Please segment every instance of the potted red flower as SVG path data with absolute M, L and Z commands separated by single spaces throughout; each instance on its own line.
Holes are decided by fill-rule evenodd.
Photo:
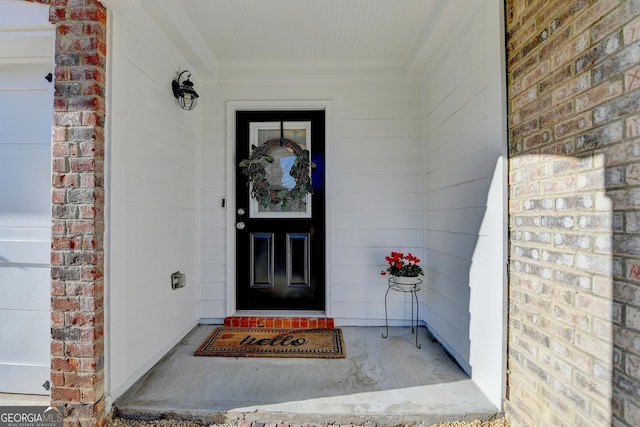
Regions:
M 398 278 L 412 278 L 407 282 L 411 283 L 415 281 L 418 276 L 424 275 L 423 270 L 419 264 L 420 259 L 409 253 L 405 254 L 400 252 L 390 252 L 392 253 L 384 258 L 388 264 L 386 270 L 381 270 L 381 275 L 385 276 L 388 274 L 394 277 L 393 281 L 404 282 L 402 279 L 398 280 Z

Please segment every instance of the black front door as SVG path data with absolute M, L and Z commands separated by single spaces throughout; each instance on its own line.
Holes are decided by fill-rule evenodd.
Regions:
M 241 111 L 236 113 L 236 303 L 238 310 L 325 310 L 325 196 L 324 179 L 325 159 L 324 155 L 325 139 L 324 111 Z M 260 161 L 260 174 L 252 175 L 258 179 L 251 183 L 240 164 L 243 159 L 256 159 L 258 153 L 264 155 Z M 308 173 L 302 174 L 296 165 L 305 157 L 307 151 L 312 165 L 310 182 L 313 193 L 299 192 L 301 184 L 308 183 Z

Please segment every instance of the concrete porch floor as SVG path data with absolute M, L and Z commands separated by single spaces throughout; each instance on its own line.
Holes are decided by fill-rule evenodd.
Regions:
M 424 328 L 418 329 L 421 349 L 417 348 L 410 327 L 392 327 L 386 340 L 382 338 L 383 327 L 342 327 L 347 355 L 345 359 L 214 358 L 192 356 L 196 348 L 216 326 L 200 325 L 188 334 L 174 349 L 114 403 L 116 415 L 126 418 L 175 418 L 221 424 L 251 421 L 264 423 L 364 425 L 387 426 L 409 424 L 425 424 L 457 420 L 491 419 L 500 413 L 469 378 L 447 355 L 439 344 L 430 340 Z

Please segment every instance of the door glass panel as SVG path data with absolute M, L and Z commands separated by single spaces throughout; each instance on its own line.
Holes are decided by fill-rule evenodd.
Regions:
M 297 180 L 289 174 L 297 157 L 293 150 L 285 145 L 274 144 L 266 153 L 273 158 L 272 162 L 263 161 L 263 165 L 266 172 L 269 191 L 276 193 L 283 191 L 288 192 L 294 189 Z M 250 217 L 255 218 L 309 218 L 311 214 L 311 195 L 307 194 L 299 202 L 284 206 L 280 203 L 274 203 L 264 206 L 252 197 L 250 201 Z M 265 144 L 281 138 L 281 122 L 251 122 L 250 127 L 250 147 L 254 146 L 259 147 Z M 284 122 L 282 126 L 282 137 L 295 143 L 303 150 L 308 150 L 311 157 L 311 122 Z
M 310 287 L 309 278 L 309 253 L 309 243 L 310 241 L 308 233 L 287 233 L 287 279 L 289 287 Z
M 250 244 L 251 269 L 250 280 L 250 286 L 254 288 L 270 288 L 274 287 L 274 239 L 272 233 L 251 233 Z

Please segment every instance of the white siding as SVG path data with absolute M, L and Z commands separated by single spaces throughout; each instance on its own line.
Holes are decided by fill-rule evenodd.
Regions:
M 202 316 L 208 319 L 220 319 L 229 314 L 226 303 L 228 285 L 226 281 L 227 262 L 235 262 L 226 258 L 226 211 L 221 206 L 221 198 L 228 197 L 230 210 L 233 196 L 226 194 L 229 175 L 226 159 L 226 101 L 269 100 L 325 100 L 329 106 L 326 174 L 329 190 L 327 203 L 329 207 L 327 236 L 330 243 L 328 261 L 328 314 L 343 325 L 383 324 L 386 283 L 379 273 L 384 266 L 384 256 L 392 250 L 408 250 L 421 257 L 423 253 L 422 220 L 422 171 L 418 85 L 413 83 L 336 81 L 330 82 L 240 82 L 224 80 L 209 88 L 203 97 L 203 109 L 207 113 L 203 121 L 202 238 Z M 402 322 L 410 318 L 410 300 L 401 295 L 390 297 L 390 320 Z
M 498 408 L 503 396 L 505 317 L 504 313 L 505 175 L 503 164 L 506 151 L 504 87 L 501 6 L 493 0 L 463 4 L 464 9 L 450 15 L 457 18 L 456 25 L 450 22 L 434 32 L 446 40 L 434 55 L 437 60 L 426 70 L 422 93 L 425 158 L 425 231 L 427 276 L 426 321 L 428 326 Z
M 171 82 L 186 62 L 171 46 L 148 17 L 140 10 L 128 10 L 125 18 L 118 12 L 113 12 L 112 27 L 113 42 L 110 46 L 111 76 L 111 91 L 107 178 L 109 187 L 107 204 L 108 326 L 108 393 L 115 398 L 136 380 L 192 328 L 200 317 L 198 267 L 198 235 L 199 205 L 198 197 L 199 155 L 199 110 L 185 111 L 178 107 L 171 91 Z M 170 286 L 170 273 L 179 270 L 186 274 L 187 286 L 173 291 Z M 195 74 L 191 80 L 200 83 Z

